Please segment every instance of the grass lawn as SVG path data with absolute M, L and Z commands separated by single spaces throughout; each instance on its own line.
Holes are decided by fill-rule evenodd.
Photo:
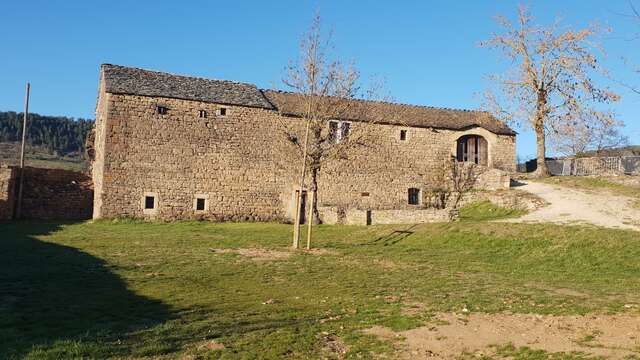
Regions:
M 105 221 L 69 224 L 45 223 L 0 223 L 0 358 L 54 359 L 67 358 L 274 358 L 297 358 L 340 357 L 340 348 L 347 349 L 346 358 L 364 358 L 391 353 L 393 345 L 359 331 L 377 324 L 401 331 L 428 323 L 435 313 L 467 309 L 471 312 L 502 312 L 550 314 L 570 314 L 638 312 L 637 308 L 623 305 L 640 303 L 640 237 L 637 232 L 586 227 L 488 222 L 468 209 L 466 219 L 455 223 L 394 226 L 319 226 L 315 232 L 315 245 L 323 251 L 289 253 L 291 226 L 265 223 L 209 223 L 205 222 L 145 223 L 126 221 Z

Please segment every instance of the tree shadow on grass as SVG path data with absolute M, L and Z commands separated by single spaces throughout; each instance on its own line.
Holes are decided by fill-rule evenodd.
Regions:
M 36 236 L 49 234 L 61 228 L 58 224 L 18 223 L 0 223 L 0 358 L 13 358 L 31 357 L 38 358 L 100 358 L 125 355 L 129 352 L 126 344 L 121 345 L 120 339 L 126 339 L 132 332 L 152 327 L 171 318 L 169 308 L 161 302 L 140 296 L 128 290 L 124 281 L 110 271 L 105 261 L 74 248 L 38 240 Z
M 394 230 L 389 233 L 379 237 L 371 241 L 359 245 L 381 245 L 385 246 L 394 245 L 410 236 L 410 235 L 414 234 L 414 229 L 419 225 L 416 224 L 409 226 L 405 229 L 398 230 Z

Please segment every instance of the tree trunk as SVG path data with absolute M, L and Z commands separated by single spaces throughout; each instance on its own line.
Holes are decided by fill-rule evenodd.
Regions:
M 536 136 L 536 146 L 537 166 L 534 175 L 537 177 L 545 177 L 549 175 L 546 163 L 545 130 L 544 126 L 546 114 L 547 93 L 544 89 L 538 90 L 538 95 L 534 125 L 534 129 Z
M 313 219 L 310 219 L 314 225 L 321 224 L 320 214 L 318 208 L 318 185 L 317 180 L 319 169 L 319 167 L 314 164 L 311 169 L 311 179 L 310 190 L 316 195 L 312 197 L 313 201 L 310 205 L 313 210 Z

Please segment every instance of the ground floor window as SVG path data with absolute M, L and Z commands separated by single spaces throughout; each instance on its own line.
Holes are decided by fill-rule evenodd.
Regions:
M 194 211 L 199 212 L 203 212 L 208 210 L 208 196 L 203 194 L 196 194 L 194 197 L 193 207 Z
M 416 188 L 409 188 L 408 191 L 408 204 L 411 205 L 419 205 L 420 203 L 420 189 Z
M 146 214 L 150 214 L 155 213 L 158 207 L 158 197 L 156 193 L 152 192 L 145 192 L 141 200 L 141 205 L 144 213 Z

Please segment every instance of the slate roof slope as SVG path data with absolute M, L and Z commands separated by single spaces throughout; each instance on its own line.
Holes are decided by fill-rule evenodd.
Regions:
M 106 91 L 110 93 L 161 97 L 182 99 L 233 105 L 245 106 L 269 109 L 273 109 L 272 105 L 255 85 L 223 80 L 215 80 L 178 75 L 142 69 L 109 64 L 102 64 L 101 69 L 105 80 Z
M 486 112 L 480 111 L 449 109 L 376 101 L 358 100 L 349 100 L 354 102 L 353 106 L 349 106 L 350 113 L 342 114 L 338 116 L 345 120 L 352 120 L 369 121 L 377 123 L 399 125 L 403 126 L 461 130 L 478 126 L 497 134 L 508 135 L 516 135 L 514 131 L 505 124 Z M 285 115 L 300 116 L 304 113 L 304 103 L 301 95 L 296 93 L 278 91 L 264 90 L 265 95 L 278 110 Z
M 136 68 L 109 64 L 103 64 L 101 68 L 105 83 L 106 91 L 110 93 L 172 98 L 277 110 L 284 115 L 301 116 L 304 112 L 304 103 L 301 94 L 269 90 L 261 90 L 252 84 L 185 76 Z M 341 114 L 341 119 L 359 121 L 370 121 L 378 123 L 417 127 L 460 130 L 478 126 L 497 134 L 512 135 L 516 134 L 512 129 L 486 112 L 478 111 L 449 109 L 384 102 L 360 100 L 351 100 L 354 106 L 349 106 L 351 113 Z

